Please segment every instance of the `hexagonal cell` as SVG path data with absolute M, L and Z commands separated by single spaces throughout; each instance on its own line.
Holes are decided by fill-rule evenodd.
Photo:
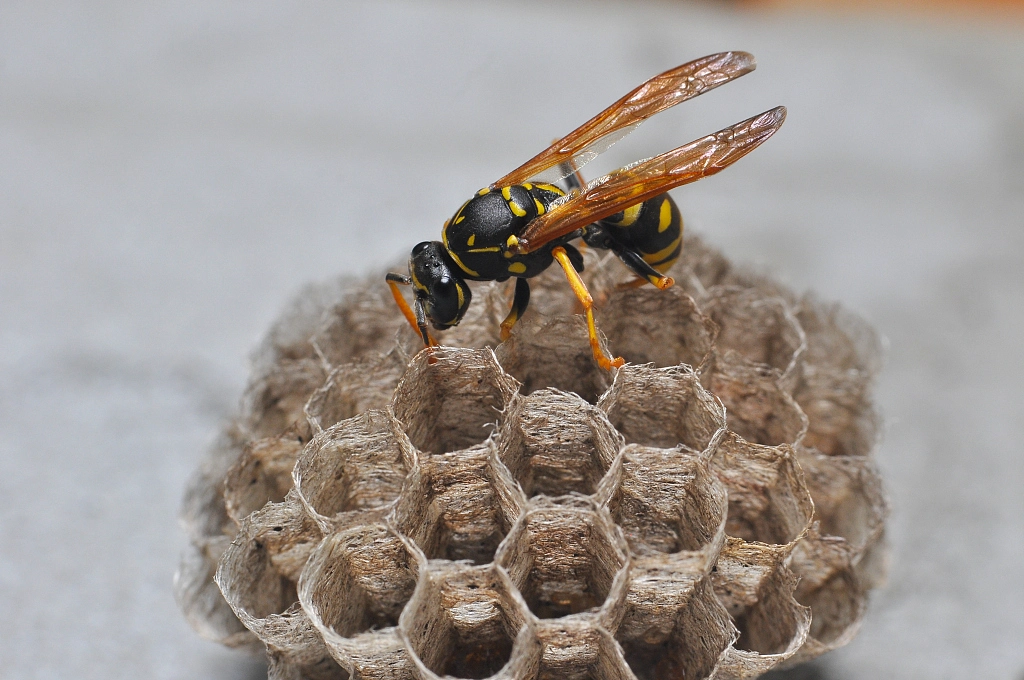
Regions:
M 396 432 L 397 426 L 386 412 L 369 411 L 361 415 L 341 422 L 314 437 L 299 457 L 294 467 L 293 476 L 297 493 L 309 513 L 325 531 L 356 521 L 374 521 L 366 515 L 382 516 L 399 495 L 408 470 L 414 466 L 413 453 L 402 435 Z
M 396 389 L 392 404 L 393 411 L 412 442 L 419 450 L 433 454 L 440 454 L 470 447 L 487 439 L 495 428 L 509 402 L 518 389 L 518 383 L 501 369 L 491 351 L 441 347 L 421 351 L 413 360 Z
M 292 486 L 291 472 L 302 446 L 299 436 L 293 435 L 256 440 L 246 444 L 242 454 L 228 472 L 224 480 L 224 500 L 228 515 L 237 522 L 270 502 L 281 503 Z
M 659 367 L 672 366 L 682 363 L 695 367 L 701 365 L 714 345 L 716 332 L 715 324 L 700 312 L 692 298 L 676 287 L 662 291 L 649 286 L 637 288 L 626 288 L 613 291 L 602 309 L 600 329 L 607 335 L 609 347 L 617 356 L 621 356 L 628 362 L 638 364 L 652 363 Z
M 798 579 L 786 566 L 787 552 L 774 547 L 750 543 L 730 536 L 712 573 L 712 580 L 717 597 L 726 608 L 740 633 L 735 645 L 738 650 L 774 657 L 773 665 L 793 655 L 806 639 L 810 625 L 810 610 L 798 604 L 793 595 Z
M 768 544 L 789 545 L 801 537 L 808 527 L 814 512 L 814 505 L 791 446 L 768 447 L 749 443 L 731 432 L 724 437 L 712 462 L 712 469 L 727 487 L 729 504 L 727 531 L 731 536 Z
M 616 372 L 613 385 L 602 397 L 597 406 L 607 414 L 610 421 L 625 438 L 625 442 L 670 449 L 680 444 L 701 452 L 709 446 L 718 431 L 725 427 L 725 412 L 714 396 L 702 387 L 696 373 L 688 366 L 657 368 L 627 364 Z
M 353 638 L 368 631 L 396 626 L 403 609 L 413 594 L 418 576 L 419 561 L 415 553 L 409 550 L 399 536 L 383 524 L 370 524 L 351 528 L 326 537 L 312 553 L 302 573 L 299 595 L 304 609 L 332 647 L 337 647 L 339 638 Z
M 707 245 L 700 237 L 685 232 L 684 245 L 680 257 L 669 273 L 676 279 L 678 285 L 686 292 L 697 298 L 703 297 L 706 290 L 727 280 L 732 271 L 732 264 L 717 250 Z
M 810 638 L 799 654 L 800 659 L 809 659 L 846 644 L 856 634 L 866 606 L 866 587 L 858 576 L 857 561 L 862 554 L 842 537 L 822 535 L 813 526 L 808 534 L 797 546 L 793 553 L 791 568 L 801 579 L 795 594 L 797 601 L 811 608 L 813 617 Z
M 751 363 L 731 350 L 719 355 L 716 351 L 713 370 L 708 378 L 709 388 L 722 402 L 726 408 L 728 428 L 750 442 L 770 446 L 798 443 L 807 431 L 807 418 L 794 400 L 780 385 L 781 374 L 764 364 Z
M 222 558 L 215 579 L 225 598 L 240 621 L 266 644 L 268 649 L 284 657 L 290 663 L 302 666 L 333 668 L 333 662 L 324 664 L 329 656 L 321 638 L 315 632 L 307 616 L 298 605 L 296 582 L 301 569 L 321 535 L 315 524 L 303 512 L 301 506 L 292 495 L 284 503 L 270 504 L 244 519 L 238 535 Z
M 516 523 L 495 557 L 496 562 L 506 569 L 513 584 L 519 589 L 532 612 L 539 618 L 547 619 L 589 612 L 608 618 L 621 603 L 628 573 L 628 562 L 625 543 L 607 513 L 584 499 L 564 497 L 555 501 L 534 504 Z
M 306 427 L 303 408 L 312 393 L 322 386 L 327 376 L 323 365 L 315 358 L 280 360 L 275 369 L 249 385 L 243 398 L 243 410 L 242 425 L 253 439 L 279 436 L 292 426 Z
M 601 411 L 592 406 L 575 394 L 544 389 L 514 402 L 505 419 L 496 444 L 498 457 L 507 466 L 527 497 L 543 494 L 553 496 L 576 492 L 588 495 L 596 492 L 601 481 L 611 467 L 622 444 L 621 438 Z
M 847 644 L 851 641 L 858 631 L 865 612 L 867 599 L 865 591 L 853 571 L 840 571 L 819 587 L 806 593 L 803 587 L 797 590 L 796 596 L 800 603 L 807 606 L 813 614 L 807 641 L 797 654 L 798 660 L 809 659 Z
M 476 679 L 491 677 L 511 678 L 532 677 L 540 658 L 540 647 L 526 618 L 522 601 L 493 566 L 474 567 L 463 564 L 448 564 L 440 568 L 429 568 L 423 575 L 414 597 L 402 615 L 400 626 L 422 674 L 427 677 L 447 676 Z M 532 667 L 533 673 L 525 672 Z
M 543 647 L 543 652 L 538 680 L 634 680 L 622 655 L 621 649 L 607 631 L 588 620 L 575 618 L 540 621 L 537 627 L 537 635 Z
M 590 403 L 595 403 L 611 383 L 610 374 L 599 367 L 593 357 L 585 320 L 581 317 L 545 317 L 537 314 L 527 316 L 514 327 L 510 338 L 496 348 L 495 353 L 502 366 L 522 384 L 522 394 L 529 394 L 537 390 L 551 388 L 574 393 Z
M 608 504 L 612 517 L 621 528 L 632 552 L 636 555 L 704 550 L 710 543 L 721 543 L 726 515 L 727 497 L 724 485 L 709 470 L 706 459 L 684 449 L 660 449 L 630 444 L 625 448 L 621 483 Z
M 737 633 L 722 605 L 717 601 L 707 578 L 695 582 L 684 601 L 676 603 L 665 627 L 650 627 L 645 636 L 622 640 L 621 632 L 616 636 L 622 644 L 626 661 L 638 680 L 674 680 L 678 678 L 706 678 L 714 671 L 721 655 L 736 638 Z
M 492 450 L 487 444 L 462 451 L 425 457 L 420 466 L 411 476 L 394 511 L 393 523 L 404 535 L 410 537 L 430 559 L 469 560 L 479 565 L 491 561 L 498 546 L 520 513 L 522 500 L 512 483 L 492 462 Z
M 313 393 L 305 407 L 305 415 L 314 434 L 324 430 L 339 422 L 353 417 L 371 409 L 382 410 L 388 406 L 398 382 L 407 365 L 398 351 L 392 351 L 386 355 L 373 357 L 360 361 L 341 365 L 333 370 L 323 385 Z
M 845 312 L 837 305 L 826 305 L 805 297 L 797 311 L 797 318 L 806 332 L 808 346 L 803 363 L 801 380 L 792 394 L 809 417 L 809 428 L 805 443 L 828 455 L 867 455 L 876 442 L 878 434 L 878 418 L 871 403 L 870 388 L 873 377 L 879 368 L 881 351 L 878 337 L 868 325 L 858 318 Z
M 815 519 L 819 520 L 821 534 L 843 537 L 857 555 L 876 539 L 883 530 L 888 508 L 879 473 L 874 463 L 869 459 L 856 456 L 827 456 L 805 447 L 796 447 L 796 455 L 815 506 Z
M 186 547 L 174 577 L 173 587 L 175 600 L 190 625 L 205 639 L 218 642 L 232 648 L 246 648 L 256 651 L 263 645 L 242 623 L 231 609 L 214 580 L 217 562 L 213 561 L 197 546 L 191 544 Z
M 768 365 L 778 370 L 785 377 L 795 371 L 799 360 L 806 348 L 806 340 L 803 331 L 786 302 L 782 298 L 766 296 L 760 289 L 746 289 L 733 286 L 717 286 L 709 291 L 702 305 L 703 311 L 711 317 L 720 330 L 715 345 L 721 350 L 733 350 L 749 361 Z
M 311 342 L 331 366 L 335 367 L 384 354 L 391 350 L 398 340 L 405 341 L 410 348 L 422 345 L 396 306 L 382 274 L 348 286 L 339 302 L 329 308 L 323 315 L 320 327 L 313 336 Z

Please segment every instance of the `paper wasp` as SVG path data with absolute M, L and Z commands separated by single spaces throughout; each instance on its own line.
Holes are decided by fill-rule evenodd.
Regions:
M 529 280 L 557 261 L 585 312 L 594 357 L 605 370 L 622 365 L 623 359 L 606 356 L 600 348 L 592 308 L 594 303 L 579 273 L 583 268 L 582 256 L 569 242 L 580 237 L 590 246 L 613 251 L 640 279 L 665 290 L 675 282 L 665 274 L 681 253 L 683 224 L 677 207 L 665 191 L 719 172 L 767 140 L 785 122 L 785 107 L 778 107 L 660 155 L 629 165 L 584 185 L 577 170 L 648 117 L 752 71 L 756 67 L 752 54 L 726 51 L 689 62 L 649 80 L 515 170 L 478 192 L 444 224 L 441 241 L 420 242 L 411 251 L 408 276 L 390 273 L 386 277 L 398 306 L 428 347 L 436 344 L 427 329 L 427 322 L 440 331 L 459 324 L 472 298 L 466 280 L 483 281 L 517 279 L 510 313 L 501 324 L 501 339 L 506 339 L 530 302 Z M 415 298 L 411 309 L 397 285 L 413 285 Z M 550 183 L 565 179 L 567 191 Z

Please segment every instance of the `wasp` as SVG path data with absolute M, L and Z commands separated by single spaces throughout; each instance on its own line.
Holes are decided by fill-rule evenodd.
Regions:
M 426 324 L 440 331 L 460 323 L 473 296 L 466 281 L 516 281 L 511 309 L 500 325 L 500 338 L 506 340 L 531 299 L 529 281 L 557 261 L 584 311 L 594 358 L 605 371 L 623 365 L 623 358 L 607 356 L 600 346 L 593 314 L 593 300 L 582 278 L 583 258 L 571 242 L 581 238 L 588 246 L 612 251 L 637 277 L 636 284 L 650 283 L 662 290 L 674 285 L 673 279 L 665 274 L 681 254 L 683 225 L 679 210 L 666 191 L 721 171 L 767 140 L 784 122 L 786 110 L 780 106 L 657 156 L 637 162 L 585 184 L 578 169 L 651 116 L 755 70 L 754 56 L 744 52 L 723 52 L 691 61 L 650 79 L 522 165 L 476 193 L 442 226 L 441 241 L 422 241 L 411 250 L 408 276 L 389 272 L 386 279 L 402 313 L 427 347 L 437 345 Z M 401 293 L 399 285 L 411 285 L 415 293 L 411 309 Z M 564 179 L 566 189 L 555 185 Z

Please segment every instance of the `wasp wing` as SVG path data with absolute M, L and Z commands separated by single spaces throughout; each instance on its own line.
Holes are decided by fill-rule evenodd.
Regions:
M 745 52 L 722 52 L 689 62 L 652 78 L 564 137 L 560 139 L 529 161 L 492 184 L 492 188 L 521 184 L 556 166 L 566 167 L 548 180 L 556 181 L 572 173 L 571 164 L 580 168 L 627 134 L 644 120 L 672 106 L 694 97 L 752 71 L 756 66 L 753 56 Z
M 531 221 L 518 237 L 519 244 L 513 249 L 520 253 L 530 252 L 559 237 L 679 186 L 719 172 L 750 152 L 777 131 L 785 121 L 786 107 L 778 107 L 655 157 L 633 164 L 595 180 L 581 191 L 572 193 L 552 206 L 549 211 Z

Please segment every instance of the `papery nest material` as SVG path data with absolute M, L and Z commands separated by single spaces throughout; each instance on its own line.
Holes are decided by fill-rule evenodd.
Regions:
M 868 593 L 884 579 L 886 502 L 871 455 L 879 423 L 870 400 L 871 381 L 878 368 L 878 341 L 868 326 L 836 307 L 797 297 L 770 279 L 745 273 L 692 237 L 672 273 L 679 285 L 667 291 L 621 287 L 626 273 L 617 263 L 588 251 L 585 271 L 607 347 L 630 363 L 609 373 L 596 366 L 571 293 L 553 269 L 535 280 L 534 305 L 504 344 L 495 335 L 510 292 L 504 284 L 483 284 L 473 293 L 480 301 L 429 357 L 392 303 L 381 276 L 309 289 L 268 335 L 237 419 L 228 427 L 187 490 L 182 518 L 191 543 L 175 580 L 179 604 L 199 633 L 230 646 L 267 650 L 272 678 L 594 678 L 607 679 L 750 678 L 777 666 L 809 659 L 849 642 L 859 626 Z

